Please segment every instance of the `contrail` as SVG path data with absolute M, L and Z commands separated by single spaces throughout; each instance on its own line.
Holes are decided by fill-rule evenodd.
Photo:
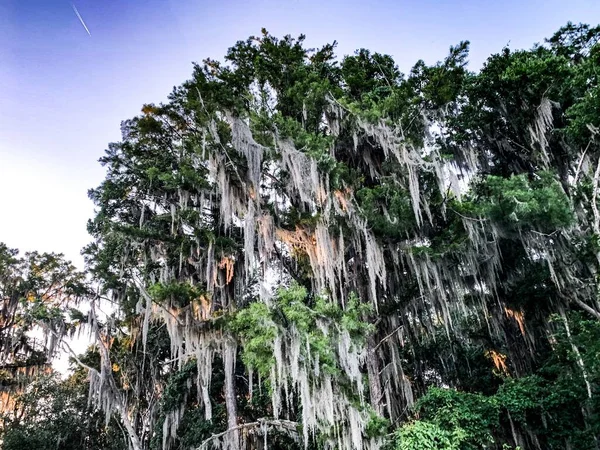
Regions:
M 71 4 L 73 9 L 76 15 L 85 29 L 89 36 L 91 36 L 91 34 L 83 19 L 78 11 L 76 7 L 72 2 Z

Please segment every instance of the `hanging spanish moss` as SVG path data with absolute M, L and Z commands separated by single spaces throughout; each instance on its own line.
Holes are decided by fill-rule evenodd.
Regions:
M 98 359 L 79 363 L 89 371 L 90 407 L 104 412 L 106 426 L 117 420 L 131 449 L 325 449 L 354 450 L 438 448 L 598 448 L 597 389 L 598 284 L 599 184 L 596 99 L 597 29 L 570 25 L 534 50 L 493 54 L 478 74 L 467 71 L 468 43 L 459 43 L 442 62 L 429 66 L 421 61 L 404 77 L 389 56 L 363 50 L 336 60 L 333 45 L 311 50 L 303 48 L 304 37 L 278 39 L 266 33 L 237 43 L 226 55 L 226 64 L 211 60 L 195 66 L 192 79 L 175 89 L 165 104 L 144 106 L 141 115 L 123 123 L 122 142 L 111 144 L 103 160 L 107 179 L 89 194 L 99 209 L 88 227 L 96 241 L 85 250 L 90 273 L 99 287 L 88 320 L 95 342 L 90 351 Z M 73 326 L 51 317 L 46 348 L 51 353 Z M 18 298 L 6 297 L 2 321 L 15 314 Z M 100 298 L 114 306 L 112 313 L 96 314 Z M 0 355 L 10 352 L 3 337 Z

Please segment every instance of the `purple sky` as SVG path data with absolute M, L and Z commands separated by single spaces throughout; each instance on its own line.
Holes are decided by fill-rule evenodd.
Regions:
M 450 45 L 466 39 L 471 40 L 471 67 L 477 69 L 489 54 L 498 51 L 509 42 L 512 48 L 527 48 L 549 36 L 567 21 L 600 24 L 600 5 L 597 0 L 461 0 L 340 1 L 336 0 L 248 0 L 244 1 L 140 0 L 78 0 L 74 2 L 90 31 L 89 37 L 67 0 L 0 0 L 0 240 L 20 249 L 63 252 L 80 265 L 79 249 L 89 241 L 85 228 L 86 220 L 93 215 L 93 207 L 87 199 L 87 189 L 99 185 L 104 172 L 97 162 L 108 142 L 119 140 L 119 122 L 138 113 L 143 103 L 163 101 L 173 87 L 191 76 L 191 61 L 200 61 L 206 57 L 221 59 L 228 47 L 265 27 L 274 35 L 306 33 L 309 47 L 337 40 L 339 56 L 363 47 L 392 55 L 405 73 L 418 58 L 432 63 L 444 57 Z

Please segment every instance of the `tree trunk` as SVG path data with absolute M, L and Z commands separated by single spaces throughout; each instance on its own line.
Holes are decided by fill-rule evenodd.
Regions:
M 380 415 L 382 415 L 382 410 L 381 403 L 383 396 L 383 392 L 381 384 L 380 371 L 380 364 L 376 349 L 376 342 L 375 335 L 371 334 L 367 340 L 367 357 L 366 362 L 369 381 L 370 402 L 375 411 Z
M 235 369 L 236 345 L 234 341 L 227 339 L 224 345 L 223 353 L 223 357 L 225 376 L 225 399 L 228 423 L 228 429 L 231 430 L 227 439 L 229 440 L 230 444 L 228 448 L 235 450 L 239 450 L 239 430 L 237 427 L 237 408 L 235 390 Z
M 132 450 L 142 450 L 142 446 L 135 430 L 130 420 L 126 410 L 122 405 L 119 409 L 120 416 L 123 423 L 126 429 L 131 444 Z

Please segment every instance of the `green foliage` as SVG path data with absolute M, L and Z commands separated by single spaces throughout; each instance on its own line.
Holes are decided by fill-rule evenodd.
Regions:
M 359 49 L 354 56 L 347 56 L 342 60 L 341 72 L 347 87 L 348 95 L 351 99 L 367 103 L 371 102 L 374 103 L 381 101 L 391 94 L 393 88 L 401 76 L 401 75 L 391 56 L 377 53 L 371 54 L 370 50 L 363 49 Z
M 579 62 L 588 55 L 591 49 L 598 43 L 600 34 L 600 26 L 592 27 L 586 24 L 575 24 L 568 22 L 565 26 L 561 27 L 552 37 L 546 40 L 558 55 L 567 57 L 575 62 Z
M 181 370 L 179 370 L 170 376 L 167 381 L 164 389 L 164 393 L 161 398 L 161 412 L 169 412 L 179 407 L 183 401 L 185 396 L 190 389 L 189 385 L 193 375 L 197 368 L 195 360 L 189 360 Z
M 364 315 L 370 311 L 370 307 L 360 302 L 356 295 L 352 295 L 343 309 L 338 305 L 323 297 L 316 297 L 311 304 L 306 287 L 294 285 L 288 288 L 279 288 L 273 307 L 260 302 L 252 303 L 247 307 L 238 311 L 228 323 L 229 328 L 241 338 L 243 345 L 242 358 L 244 363 L 256 370 L 264 377 L 268 376 L 275 361 L 273 353 L 273 345 L 275 338 L 287 329 L 294 327 L 302 338 L 301 352 L 310 347 L 311 358 L 318 358 L 321 368 L 325 371 L 336 375 L 340 374 L 335 352 L 340 331 L 347 331 L 357 345 L 362 345 L 367 335 L 373 331 L 372 325 L 363 320 Z M 318 325 L 319 321 L 329 328 L 329 333 L 325 333 Z
M 178 439 L 182 448 L 197 448 L 214 432 L 217 420 L 213 421 L 207 421 L 204 417 L 204 411 L 199 406 L 193 406 L 187 410 L 184 416 L 180 427 L 178 431 Z M 223 419 L 224 413 L 225 412 L 217 410 L 215 412 L 218 419 Z M 162 443 L 157 445 L 157 449 L 162 448 Z
M 61 254 L 31 252 L 19 257 L 18 250 L 9 248 L 0 242 L 0 299 L 2 303 L 0 309 L 0 370 L 3 374 L 0 386 L 10 392 L 15 386 L 26 384 L 30 375 L 47 366 L 50 348 L 42 340 L 33 338 L 33 333 L 44 336 L 52 336 L 57 343 L 61 337 L 69 332 L 74 332 L 81 324 L 86 322 L 85 316 L 74 308 L 91 293 L 85 275 L 77 271 L 71 263 L 65 260 Z
M 258 371 L 261 376 L 266 377 L 270 374 L 270 370 L 274 363 L 273 348 L 273 343 L 279 332 L 277 325 L 273 320 L 273 313 L 265 303 L 256 302 L 249 305 L 248 307 L 237 312 L 234 318 L 228 322 L 228 326 L 243 340 L 243 346 L 242 359 L 245 365 Z
M 453 434 L 443 429 L 434 423 L 419 420 L 407 424 L 401 427 L 396 433 L 394 438 L 395 442 L 394 450 L 459 450 L 460 448 Z
M 126 447 L 122 433 L 116 422 L 112 420 L 106 426 L 103 412 L 88 409 L 87 384 L 83 376 L 76 374 L 65 380 L 61 380 L 57 374 L 38 378 L 16 399 L 17 417 L 12 417 L 7 414 L 3 417 L 4 423 L 0 436 L 5 450 L 54 450 L 58 448 L 66 450 L 86 449 L 93 450 L 121 450 Z
M 468 41 L 451 47 L 446 59 L 430 66 L 419 60 L 406 76 L 400 73 L 392 57 L 363 49 L 336 62 L 334 42 L 316 50 L 305 48 L 305 36 L 276 38 L 265 31 L 233 45 L 222 62 L 209 59 L 194 68 L 193 78 L 174 90 L 164 105 L 145 104 L 140 115 L 122 123 L 122 142 L 111 144 L 101 162 L 108 172 L 103 183 L 88 193 L 98 209 L 88 228 L 95 240 L 85 251 L 90 276 L 119 309 L 98 327 L 110 345 L 115 389 L 122 393 L 144 447 L 161 448 L 162 422 L 168 413 L 186 407 L 174 446 L 193 449 L 234 422 L 245 425 L 273 415 L 268 386 L 261 385 L 250 399 L 249 367 L 264 381 L 273 372 L 275 339 L 291 337 L 300 343 L 299 365 L 315 361 L 353 405 L 364 393 L 351 392 L 338 355 L 341 337 L 368 351 L 361 373 L 369 374 L 373 412 L 364 426 L 363 439 L 391 435 L 394 449 L 505 449 L 523 443 L 532 448 L 596 449 L 599 433 L 600 333 L 597 317 L 598 250 L 595 167 L 599 158 L 600 100 L 600 27 L 568 24 L 543 44 L 518 52 L 506 48 L 490 57 L 478 74 L 467 71 Z M 44 365 L 44 349 L 33 349 L 28 334 L 39 326 L 60 326 L 70 333 L 89 319 L 70 304 L 89 293 L 84 278 L 57 255 L 30 254 L 20 259 L 16 252 L 0 244 L 0 352 L 14 363 Z M 194 385 L 198 370 L 194 362 L 181 366 L 173 360 L 171 339 L 163 323 L 141 317 L 139 283 L 145 285 L 155 303 L 168 309 L 187 331 L 238 339 L 240 361 L 232 375 L 235 393 L 226 392 L 224 365 L 216 350 L 210 391 L 214 420 L 206 421 Z M 277 146 L 285 138 L 317 166 L 322 183 L 312 205 L 299 197 Z M 32 409 L 33 422 L 11 422 L 6 435 L 14 448 L 63 444 L 64 435 Z M 77 419 L 99 436 L 115 427 L 100 431 L 66 401 L 71 394 L 55 382 L 41 402 L 44 407 L 61 398 L 47 415 L 75 434 L 67 439 L 80 443 Z M 260 186 L 248 179 L 253 158 L 234 145 L 229 113 L 247 122 L 254 140 L 261 144 Z M 282 287 L 273 299 L 257 298 L 258 284 L 276 267 Z M 465 181 L 476 180 L 463 195 L 448 188 L 449 168 Z M 316 276 L 325 269 L 336 276 L 330 293 L 317 292 Z M 281 416 L 297 422 L 304 406 L 294 397 Z M 189 314 L 198 298 L 210 302 L 210 318 Z M 19 386 L 9 367 L 0 367 L 0 385 Z M 319 226 L 326 226 L 335 250 L 320 248 Z M 272 448 L 291 448 L 295 444 L 273 431 Z M 373 287 L 377 313 L 360 298 Z M 99 353 L 90 351 L 82 359 L 92 367 L 99 367 Z M 406 390 L 419 399 L 415 411 L 408 411 Z M 534 236 L 541 249 L 536 255 L 524 240 Z M 316 435 L 304 445 L 319 447 L 327 436 Z M 192 355 L 194 340 L 177 343 Z M 544 244 L 556 253 L 541 259 Z M 500 360 L 489 361 L 493 349 Z
M 149 288 L 148 291 L 154 301 L 160 304 L 164 304 L 166 302 L 182 307 L 189 305 L 194 300 L 206 293 L 200 287 L 191 285 L 188 283 L 180 283 L 174 282 L 169 284 L 157 283 Z
M 493 442 L 493 432 L 499 425 L 499 409 L 496 400 L 479 394 L 464 393 L 451 389 L 430 388 L 427 393 L 418 402 L 416 408 L 421 419 L 435 424 L 452 434 L 454 443 L 460 444 L 460 448 L 465 450 L 472 449 L 485 448 Z
M 569 227 L 573 222 L 574 218 L 571 206 L 568 198 L 561 186 L 550 173 L 543 172 L 532 181 L 524 175 L 516 175 L 509 178 L 504 178 L 490 175 L 474 186 L 475 200 L 470 204 L 461 205 L 464 212 L 475 213 L 483 217 L 488 218 L 508 231 L 525 230 L 532 229 L 547 233 Z
M 525 425 L 527 424 L 527 414 L 538 413 L 541 406 L 541 401 L 546 392 L 545 380 L 539 376 L 533 375 L 516 379 L 509 378 L 505 380 L 504 384 L 500 386 L 500 388 L 496 396 L 500 405 L 505 408 L 510 413 L 513 420 Z
M 361 213 L 365 216 L 370 226 L 377 235 L 388 238 L 403 238 L 415 225 L 414 214 L 408 192 L 388 184 L 383 184 L 372 188 L 364 187 L 356 192 L 356 197 L 361 209 Z
M 288 138 L 292 140 L 296 148 L 305 153 L 313 159 L 317 161 L 319 167 L 323 172 L 328 173 L 334 170 L 336 166 L 336 160 L 332 157 L 330 153 L 334 140 L 332 136 L 325 135 L 321 133 L 308 131 L 298 122 L 288 117 L 277 115 L 273 119 L 278 132 L 282 138 Z
M 462 90 L 465 83 L 468 78 L 468 74 L 466 70 L 467 61 L 470 42 L 464 41 L 455 46 L 451 46 L 449 50 L 449 54 L 444 61 L 433 66 L 429 67 L 421 60 L 417 62 L 411 71 L 409 83 L 422 92 L 423 99 L 429 107 L 437 108 L 446 106 L 456 101 Z
M 567 335 L 562 319 L 556 319 L 554 337 L 556 347 L 549 359 L 535 374 L 518 378 L 506 377 L 497 392 L 491 395 L 473 394 L 450 389 L 431 388 L 417 403 L 415 410 L 418 420 L 405 424 L 397 430 L 393 440 L 397 448 L 445 448 L 468 449 L 494 448 L 501 443 L 502 427 L 516 427 L 516 429 L 535 434 L 544 448 L 562 449 L 567 441 L 575 448 L 594 449 L 594 436 L 600 426 L 595 414 L 585 413 L 586 409 L 596 410 L 598 401 L 587 398 L 582 370 L 573 346 L 577 348 L 585 369 L 588 381 L 595 387 L 600 381 L 598 366 L 600 324 L 595 320 L 587 320 L 576 313 L 569 317 L 571 337 Z
M 385 436 L 390 428 L 391 424 L 389 420 L 381 416 L 373 411 L 371 411 L 370 414 L 369 419 L 365 427 L 365 436 L 369 438 L 377 438 L 383 436 Z

